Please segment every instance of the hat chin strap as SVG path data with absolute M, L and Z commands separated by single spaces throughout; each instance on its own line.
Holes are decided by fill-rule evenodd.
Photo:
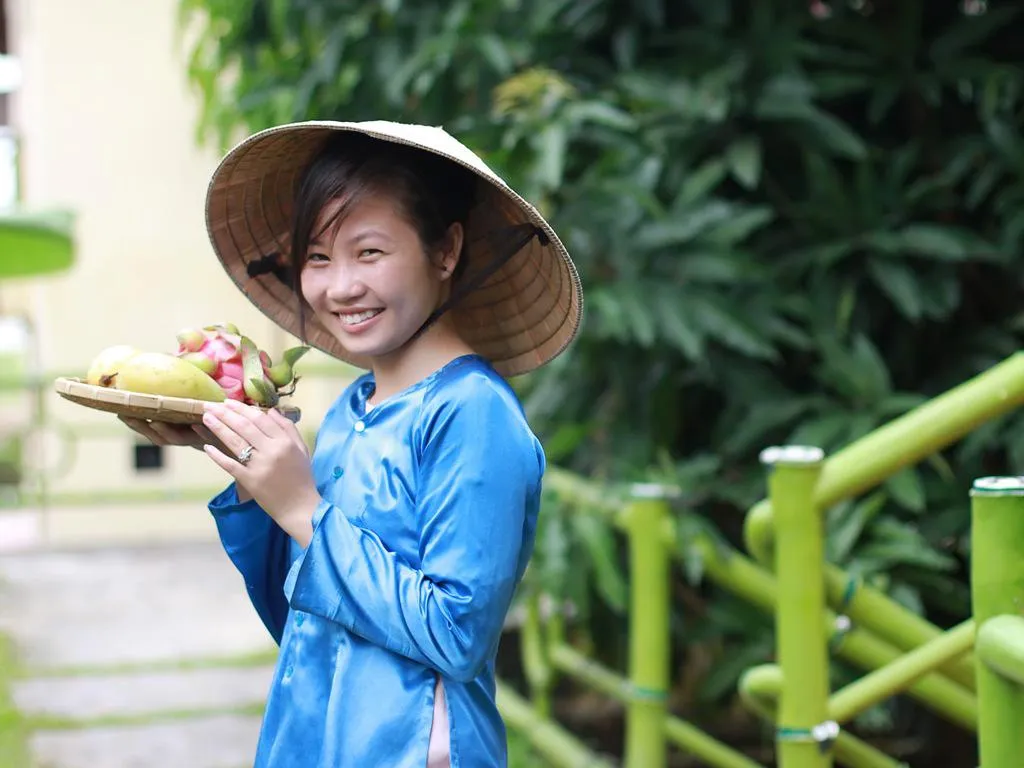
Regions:
M 525 223 L 504 228 L 492 232 L 485 236 L 493 242 L 500 240 L 501 246 L 492 250 L 498 254 L 489 263 L 464 282 L 460 283 L 444 302 L 432 312 L 416 332 L 410 337 L 409 342 L 416 340 L 445 313 L 479 287 L 526 246 L 535 235 L 542 246 L 548 246 L 550 240 L 545 232 L 539 227 L 531 223 Z

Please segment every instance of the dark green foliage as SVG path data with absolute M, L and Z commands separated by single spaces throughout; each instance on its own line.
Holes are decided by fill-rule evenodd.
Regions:
M 736 539 L 745 509 L 765 493 L 757 451 L 780 440 L 813 443 L 832 451 L 1016 351 L 1022 325 L 1020 256 L 1024 235 L 1024 78 L 1019 50 L 1024 18 L 1016 2 L 987 2 L 987 13 L 968 17 L 954 0 L 833 3 L 829 19 L 814 19 L 806 2 L 702 0 L 472 0 L 360 3 L 337 0 L 183 0 L 213 15 L 189 67 L 193 81 L 204 89 L 204 134 L 222 142 L 239 129 L 304 118 L 393 119 L 442 124 L 480 150 L 494 167 L 543 208 L 565 238 L 584 278 L 588 305 L 582 337 L 569 354 L 520 385 L 553 462 L 605 479 L 670 479 L 687 489 L 679 517 Z M 1024 465 L 1024 422 L 1016 415 L 983 427 L 969 439 L 828 514 L 833 561 L 873 577 L 903 602 L 946 626 L 967 614 L 968 486 L 975 475 L 1019 472 Z M 614 612 L 623 608 L 623 558 L 605 528 L 574 520 L 552 504 L 534 564 L 550 590 L 593 596 Z M 693 587 L 677 618 L 681 644 L 723 641 L 747 664 L 768 653 L 770 623 L 749 620 L 749 610 L 705 586 Z M 706 681 L 715 697 L 731 692 L 739 665 Z M 686 572 L 699 577 L 699 562 L 687 561 Z

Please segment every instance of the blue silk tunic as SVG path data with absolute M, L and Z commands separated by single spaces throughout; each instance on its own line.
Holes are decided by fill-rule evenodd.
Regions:
M 372 373 L 359 377 L 329 409 L 319 431 L 311 464 L 322 500 L 313 517 L 313 538 L 302 549 L 253 501 L 239 503 L 234 483 L 209 503 L 225 551 L 241 575 L 254 608 L 280 648 L 257 748 L 256 768 L 425 768 L 438 674 L 445 688 L 452 768 L 506 766 L 506 732 L 495 702 L 494 661 L 506 614 L 533 548 L 545 457 L 513 391 L 483 357 L 466 354 L 367 412 L 365 403 L 374 390 Z

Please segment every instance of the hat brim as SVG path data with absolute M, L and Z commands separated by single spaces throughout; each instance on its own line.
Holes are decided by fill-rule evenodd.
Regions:
M 226 154 L 211 177 L 206 202 L 206 223 L 213 249 L 232 280 L 259 310 L 291 334 L 331 356 L 361 368 L 369 368 L 371 362 L 351 353 L 310 313 L 305 313 L 305 335 L 299 325 L 299 297 L 273 273 L 249 277 L 248 264 L 273 253 L 289 254 L 294 191 L 302 173 L 328 138 L 340 131 L 359 133 L 381 140 L 408 145 L 440 155 L 472 171 L 480 180 L 478 199 L 466 223 L 465 243 L 469 270 L 462 279 L 471 279 L 474 268 L 487 266 L 493 241 L 488 235 L 516 225 L 531 224 L 543 231 L 547 238 L 530 238 L 525 246 L 479 286 L 449 310 L 463 338 L 478 353 L 487 358 L 500 374 L 511 377 L 532 371 L 558 356 L 576 336 L 581 322 L 583 299 L 579 275 L 558 235 L 533 206 L 514 191 L 474 153 L 441 128 L 382 121 L 359 122 L 309 121 L 273 127 L 249 136 Z

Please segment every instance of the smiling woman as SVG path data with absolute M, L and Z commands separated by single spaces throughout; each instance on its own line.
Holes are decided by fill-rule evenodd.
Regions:
M 380 765 L 437 768 L 505 765 L 509 759 L 504 725 L 496 703 L 494 662 L 507 612 L 533 549 L 546 456 L 505 376 L 543 366 L 567 347 L 579 326 L 582 297 L 574 266 L 552 227 L 471 152 L 439 128 L 382 123 L 316 123 L 281 126 L 252 136 L 230 152 L 214 174 L 207 202 L 208 225 L 216 253 L 244 293 L 279 325 L 328 353 L 369 370 L 341 393 L 320 424 L 312 457 L 289 421 L 234 402 L 209 405 L 203 423 L 228 452 L 205 446 L 206 454 L 235 481 L 208 504 L 227 554 L 242 575 L 252 604 L 280 648 L 256 755 L 255 768 Z

